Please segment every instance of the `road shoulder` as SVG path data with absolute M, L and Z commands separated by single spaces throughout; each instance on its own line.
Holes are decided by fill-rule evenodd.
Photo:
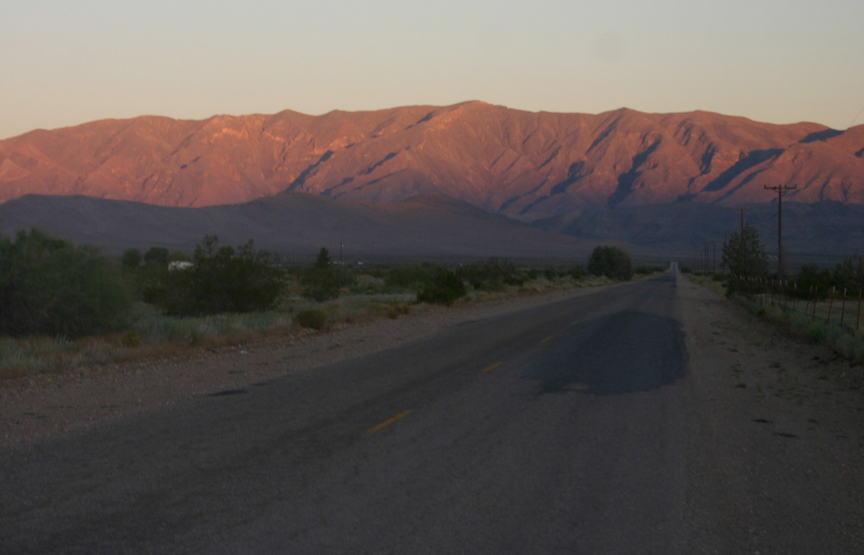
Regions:
M 700 552 L 727 552 L 752 553 L 864 553 L 864 473 L 861 462 L 864 451 L 864 397 L 850 373 L 863 373 L 861 366 L 853 367 L 829 350 L 793 340 L 769 324 L 748 313 L 741 306 L 678 275 L 679 297 L 688 350 L 689 385 L 693 404 L 694 458 L 690 468 L 688 506 L 691 513 L 691 539 Z

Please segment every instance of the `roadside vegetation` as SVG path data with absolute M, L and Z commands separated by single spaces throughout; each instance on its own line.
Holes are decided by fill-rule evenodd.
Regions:
M 563 289 L 604 285 L 665 269 L 644 267 L 633 269 L 628 253 L 614 247 L 599 247 L 586 264 L 537 268 L 519 267 L 509 261 L 492 258 L 482 262 L 446 268 L 429 263 L 379 267 L 335 264 L 326 248 L 321 249 L 314 264 L 307 267 L 286 266 L 277 254 L 256 249 L 252 241 L 237 247 L 220 244 L 217 236 L 206 236 L 191 254 L 155 246 L 146 251 L 128 248 L 118 260 L 108 259 L 92 247 L 76 246 L 33 229 L 10 238 L 0 237 L 0 379 L 69 370 L 92 364 L 171 354 L 190 346 L 227 346 L 267 335 L 316 333 L 340 325 L 380 318 L 395 318 L 437 310 L 436 306 L 460 305 Z
M 856 254 L 847 258 L 832 268 L 823 268 L 812 264 L 801 267 L 797 272 L 782 276 L 770 272 L 768 255 L 753 227 L 745 227 L 743 233 L 732 234 L 723 244 L 723 271 L 711 273 L 690 273 L 690 277 L 739 302 L 754 314 L 775 324 L 789 334 L 812 343 L 826 346 L 855 364 L 864 364 L 864 322 L 861 315 L 864 307 L 864 259 Z

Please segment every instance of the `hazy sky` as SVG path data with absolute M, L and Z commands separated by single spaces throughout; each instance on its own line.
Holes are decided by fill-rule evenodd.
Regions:
M 475 99 L 527 110 L 597 113 L 625 106 L 647 112 L 676 112 L 701 109 L 776 123 L 814 121 L 839 129 L 864 122 L 864 0 L 724 0 L 711 2 L 676 0 L 530 1 L 410 0 L 225 1 L 221 0 L 3 0 L 0 15 L 0 139 L 38 128 L 57 128 L 105 118 L 127 118 L 147 113 L 196 120 L 216 114 L 276 113 L 286 108 L 314 115 L 334 110 L 368 110 L 415 104 L 445 105 Z

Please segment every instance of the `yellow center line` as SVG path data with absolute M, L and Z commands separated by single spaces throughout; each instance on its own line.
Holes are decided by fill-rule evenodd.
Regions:
M 483 372 L 489 372 L 499 367 L 504 363 L 502 362 L 498 362 L 484 369 Z
M 374 426 L 365 431 L 366 434 L 371 434 L 379 431 L 388 426 L 392 424 L 398 420 L 408 415 L 413 411 L 410 410 L 406 410 L 389 419 Z
M 549 336 L 545 338 L 542 341 L 540 341 L 544 343 L 550 341 L 553 337 L 554 336 Z

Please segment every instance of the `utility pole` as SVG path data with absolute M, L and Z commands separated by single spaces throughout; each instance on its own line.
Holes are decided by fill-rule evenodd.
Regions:
M 749 210 L 746 208 L 739 208 L 740 212 L 740 229 L 742 237 L 743 237 L 743 233 L 745 226 L 745 221 L 744 214 L 745 210 Z
M 772 187 L 765 185 L 763 189 L 770 190 L 775 190 L 778 194 L 778 276 L 782 278 L 784 274 L 782 239 L 782 197 L 784 192 L 797 189 L 797 185 L 795 186 L 780 185 Z
M 711 272 L 713 273 L 716 272 L 716 248 L 717 240 L 709 240 L 712 246 Z

